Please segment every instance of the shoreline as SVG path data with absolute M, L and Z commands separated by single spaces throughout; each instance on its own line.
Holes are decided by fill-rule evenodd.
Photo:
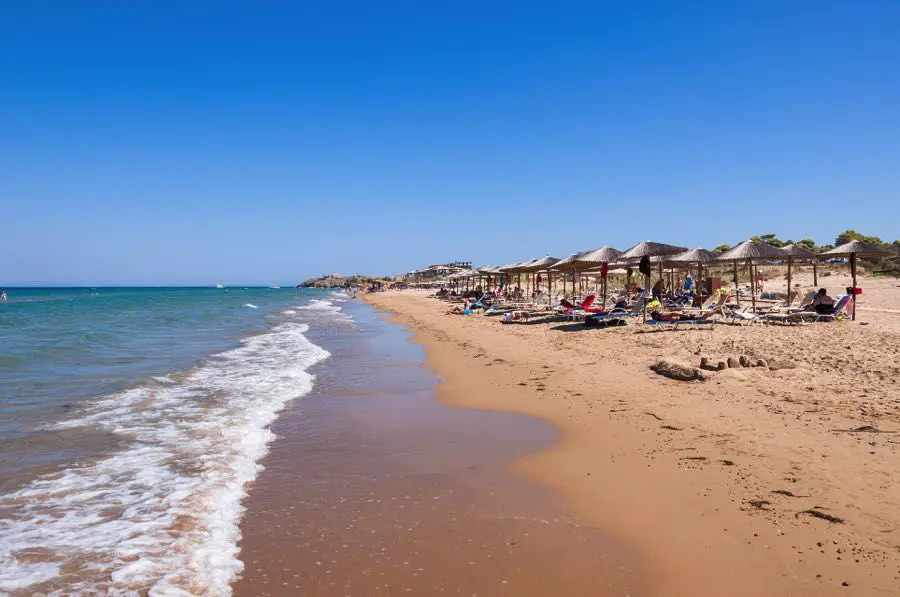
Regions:
M 899 586 L 897 553 L 889 548 L 897 539 L 897 514 L 872 503 L 897 491 L 875 475 L 890 475 L 896 450 L 887 443 L 863 447 L 859 439 L 825 432 L 807 422 L 791 423 L 792 413 L 770 409 L 760 397 L 760 389 L 739 378 L 740 371 L 705 385 L 663 380 L 648 372 L 646 359 L 621 349 L 622 334 L 568 334 L 572 326 L 501 326 L 494 317 L 445 316 L 446 303 L 424 297 L 426 293 L 406 292 L 365 295 L 367 301 L 413 331 L 414 340 L 426 348 L 427 366 L 444 380 L 437 390 L 442 403 L 457 407 L 520 413 L 547 421 L 559 429 L 562 437 L 554 446 L 513 463 L 513 470 L 553 489 L 566 509 L 578 518 L 623 538 L 647 564 L 658 595 L 820 595 L 857 594 L 895 594 Z M 878 450 L 873 477 L 853 486 L 840 478 Z M 804 514 L 811 509 L 846 518 L 846 523 L 834 524 Z M 821 461 L 833 454 L 837 470 L 820 479 Z M 782 384 L 787 377 L 774 370 L 764 383 Z M 703 332 L 688 332 L 684 337 L 706 342 Z M 861 492 L 880 482 L 881 491 L 868 496 Z M 826 416 L 832 425 L 842 418 Z M 818 451 L 805 442 L 819 442 Z
M 239 547 L 244 570 L 232 586 L 235 596 L 307 595 L 325 597 L 451 594 L 532 597 L 562 594 L 573 597 L 649 597 L 642 570 L 632 564 L 638 560 L 613 535 L 579 522 L 562 508 L 549 488 L 508 471 L 508 463 L 555 443 L 557 433 L 553 426 L 535 418 L 503 413 L 483 413 L 447 407 L 436 400 L 437 377 L 427 370 L 422 347 L 411 340 L 409 330 L 392 322 L 370 305 L 342 303 L 354 324 L 337 330 L 321 327 L 315 332 L 332 357 L 316 366 L 314 390 L 302 400 L 291 402 L 271 428 L 276 437 L 246 500 Z

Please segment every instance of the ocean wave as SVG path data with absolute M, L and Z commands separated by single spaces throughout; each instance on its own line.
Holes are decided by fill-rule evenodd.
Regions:
M 337 312 L 341 311 L 341 307 L 335 305 L 329 300 L 314 299 L 301 306 L 297 307 L 297 309 L 308 310 Z
M 246 307 L 253 309 L 258 309 L 258 306 L 254 305 L 250 303 L 247 303 L 241 306 Z
M 305 338 L 306 324 L 285 323 L 267 333 L 245 339 L 240 347 L 220 354 L 184 375 L 174 374 L 96 401 L 74 418 L 55 424 L 56 429 L 95 426 L 131 442 L 127 450 L 39 478 L 14 492 L 0 496 L 0 509 L 13 512 L 0 520 L 0 592 L 26 589 L 56 596 L 83 593 L 176 595 L 185 594 L 230 595 L 230 585 L 243 566 L 238 557 L 239 524 L 247 485 L 261 470 L 259 463 L 274 436 L 268 427 L 288 400 L 308 394 L 314 382 L 307 369 L 330 354 Z

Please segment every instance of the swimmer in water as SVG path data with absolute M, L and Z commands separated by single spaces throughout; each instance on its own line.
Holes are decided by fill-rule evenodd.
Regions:
M 0 290 L 0 302 L 6 302 L 8 297 L 7 298 L 7 294 L 5 290 Z

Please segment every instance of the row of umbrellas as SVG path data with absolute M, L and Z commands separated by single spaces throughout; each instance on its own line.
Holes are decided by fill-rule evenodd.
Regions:
M 549 256 L 501 266 L 487 266 L 452 275 L 451 279 L 471 277 L 482 275 L 517 274 L 533 274 L 546 271 L 582 271 L 601 270 L 603 277 L 603 287 L 604 301 L 606 294 L 606 275 L 610 265 L 632 266 L 636 260 L 647 257 L 662 270 L 663 264 L 695 264 L 700 267 L 716 262 L 733 262 L 736 280 L 738 262 L 746 262 L 752 267 L 754 261 L 788 261 L 788 286 L 790 290 L 791 268 L 794 261 L 850 257 L 853 291 L 856 292 L 856 272 L 857 258 L 863 256 L 884 256 L 893 254 L 879 246 L 854 240 L 818 255 L 797 245 L 790 245 L 780 248 L 772 245 L 747 240 L 723 253 L 718 253 L 701 248 L 690 250 L 682 247 L 649 241 L 641 242 L 624 252 L 608 247 L 573 254 L 561 259 Z M 755 277 L 751 276 L 751 296 L 755 308 Z

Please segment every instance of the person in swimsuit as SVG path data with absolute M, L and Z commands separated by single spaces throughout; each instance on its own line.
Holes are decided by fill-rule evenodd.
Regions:
M 816 295 L 810 303 L 802 307 L 805 310 L 814 311 L 819 314 L 828 315 L 834 313 L 835 300 L 827 294 L 827 290 L 824 288 L 820 288 Z

